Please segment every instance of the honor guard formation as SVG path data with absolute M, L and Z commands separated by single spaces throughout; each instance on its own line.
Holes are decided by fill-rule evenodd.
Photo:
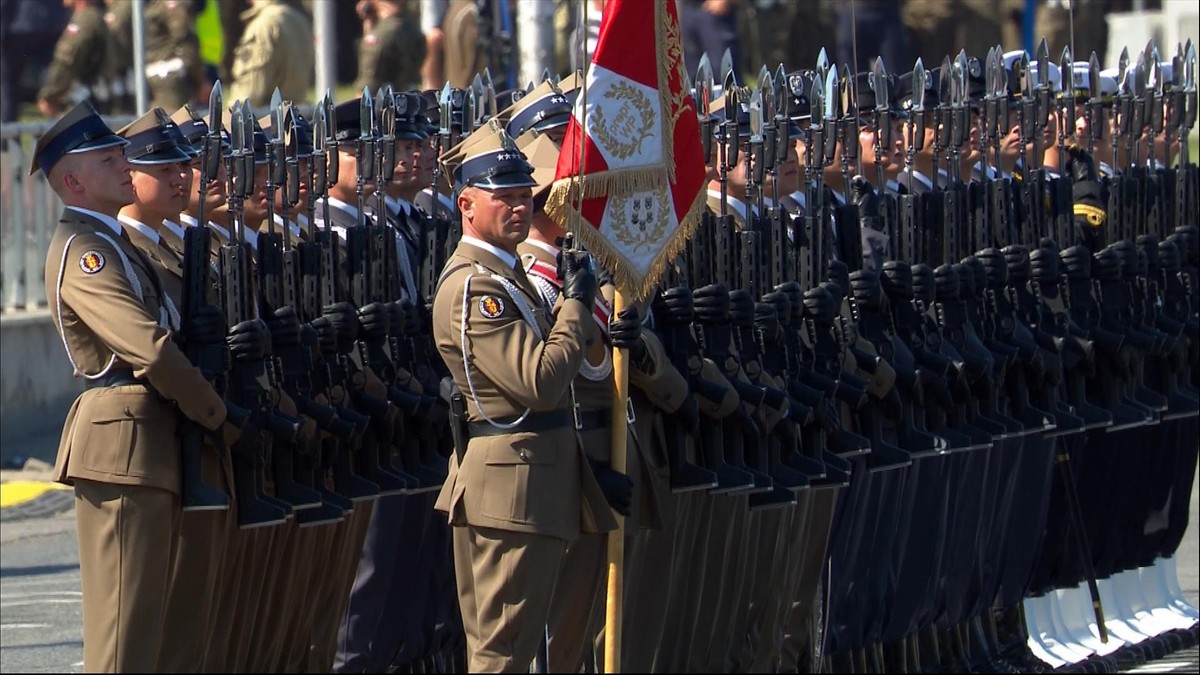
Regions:
M 608 532 L 625 523 L 621 669 L 634 672 L 1116 672 L 1197 644 L 1197 613 L 1178 588 L 1174 554 L 1184 536 L 1197 463 L 1200 355 L 1200 187 L 1187 142 L 1198 112 L 1195 45 L 1124 52 L 1112 67 L 1065 52 L 1054 61 L 1043 42 L 1035 54 L 989 49 L 911 66 L 874 59 L 865 73 L 821 55 L 812 68 L 762 67 L 753 88 L 740 83 L 729 60 L 684 74 L 698 114 L 708 202 L 697 230 L 650 296 L 615 313 L 612 273 L 576 245 L 574 225 L 550 218 L 545 207 L 583 79 L 581 72 L 498 93 L 486 69 L 464 86 L 402 92 L 375 81 L 353 100 L 225 97 L 218 82 L 206 110 L 154 108 L 115 132 L 87 102 L 69 108 L 38 141 L 30 173 L 42 171 L 65 205 L 45 263 L 48 304 L 74 372 L 87 383 L 64 423 L 56 478 L 74 488 L 81 573 L 85 671 L 331 672 L 599 672 L 605 628 Z M 609 451 L 617 415 L 628 421 L 627 466 L 615 471 Z M 613 407 L 616 348 L 628 353 L 629 400 Z

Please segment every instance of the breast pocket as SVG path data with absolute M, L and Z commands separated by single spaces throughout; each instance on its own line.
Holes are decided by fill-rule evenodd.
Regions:
M 559 448 L 532 434 L 496 437 L 494 443 L 488 444 L 484 464 L 483 493 L 481 497 L 481 511 L 483 516 L 524 524 L 537 524 L 548 517 L 546 508 L 553 509 L 554 496 L 560 453 L 575 448 Z

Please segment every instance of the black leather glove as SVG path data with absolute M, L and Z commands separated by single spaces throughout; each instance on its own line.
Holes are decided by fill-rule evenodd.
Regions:
M 589 459 L 588 461 L 594 476 L 609 505 L 620 514 L 627 517 L 631 515 L 631 511 L 633 492 L 633 481 L 626 475 L 618 472 L 599 462 Z
M 289 305 L 278 309 L 266 317 L 265 321 L 270 334 L 273 345 L 280 348 L 294 346 L 300 343 L 301 324 L 294 308 Z
M 682 324 L 691 323 L 694 318 L 693 295 L 691 289 L 683 286 L 678 286 L 663 290 L 655 299 L 653 309 L 657 321 L 670 324 Z
M 1074 184 L 1084 181 L 1099 181 L 1098 174 L 1094 157 L 1083 148 L 1078 146 L 1071 146 L 1066 149 L 1066 156 L 1063 167 L 1063 173 L 1070 176 Z
M 833 296 L 823 284 L 805 292 L 803 298 L 804 309 L 807 314 L 815 319 L 826 321 L 831 320 L 836 315 L 838 308 Z
M 610 337 L 613 347 L 627 349 L 633 362 L 638 363 L 644 360 L 646 350 L 645 345 L 641 338 L 642 334 L 642 323 L 635 306 L 629 306 L 610 319 L 609 330 Z
M 961 280 L 959 276 L 957 266 L 953 264 L 943 264 L 934 269 L 936 289 L 936 296 L 939 301 L 948 301 L 957 299 L 961 291 Z
M 359 324 L 359 335 L 364 338 L 377 339 L 386 337 L 389 329 L 391 311 L 390 307 L 391 303 L 372 302 L 361 307 L 356 311 Z
M 243 361 L 252 361 L 261 359 L 270 353 L 270 332 L 265 323 L 259 319 L 253 319 L 238 323 L 230 329 L 227 339 L 231 357 L 236 360 Z
M 563 279 L 562 291 L 564 298 L 577 300 L 583 303 L 589 312 L 592 310 L 598 286 L 597 278 L 591 267 L 589 255 L 585 253 L 561 251 L 558 255 L 559 276 Z
M 183 338 L 188 342 L 195 344 L 210 344 L 219 343 L 225 338 L 227 328 L 224 313 L 217 307 L 209 303 L 199 308 L 183 325 Z
M 411 306 L 399 301 L 388 303 L 389 327 L 392 334 L 410 336 L 414 334 L 408 332 L 409 325 L 409 314 L 413 312 Z
M 877 231 L 882 230 L 879 200 L 874 186 L 864 176 L 856 175 L 851 180 L 850 191 L 847 196 L 849 202 L 857 206 L 860 227 L 869 228 Z
M 312 328 L 316 335 L 319 348 L 321 353 L 327 355 L 332 354 L 337 352 L 337 332 L 333 322 L 328 317 L 322 316 L 316 318 L 308 324 Z
M 754 325 L 763 337 L 764 344 L 775 345 L 782 342 L 782 327 L 779 321 L 779 312 L 776 305 L 772 300 L 779 301 L 790 312 L 790 305 L 785 294 L 773 292 L 763 296 L 763 302 L 755 303 L 754 310 Z
M 323 307 L 323 315 L 332 325 L 336 335 L 337 344 L 340 351 L 346 352 L 351 348 L 353 341 L 357 338 L 358 322 L 356 311 L 353 305 L 347 302 L 338 302 Z
M 693 291 L 693 305 L 696 320 L 702 323 L 722 323 L 728 320 L 730 305 L 729 292 L 723 284 L 711 284 L 700 288 Z
M 753 298 L 748 291 L 740 289 L 735 289 L 729 292 L 730 304 L 730 309 L 729 320 L 733 325 L 746 326 L 753 324 L 755 315 L 754 302 Z
M 881 308 L 883 301 L 883 290 L 878 277 L 874 272 L 860 270 L 849 274 L 849 282 L 854 299 L 862 306 L 868 308 Z
M 1067 245 L 1080 243 L 1095 251 L 1104 246 L 1106 240 L 1105 233 L 1106 219 L 1105 200 L 1103 186 L 1099 179 L 1094 158 L 1081 147 L 1070 147 L 1063 165 L 1064 173 L 1071 176 L 1073 183 L 1074 224 L 1077 240 L 1073 242 L 1061 242 Z
M 846 264 L 839 260 L 830 260 L 827 265 L 827 279 L 839 287 L 841 294 L 835 294 L 840 304 L 840 298 L 844 297 L 849 289 L 849 269 Z
M 911 266 L 912 285 L 913 297 L 927 303 L 932 302 L 936 296 L 936 282 L 933 268 L 926 264 L 919 263 Z

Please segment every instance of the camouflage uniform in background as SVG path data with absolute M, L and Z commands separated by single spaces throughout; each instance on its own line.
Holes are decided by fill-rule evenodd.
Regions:
M 445 74 L 452 87 L 463 88 L 469 86 L 475 75 L 484 69 L 486 56 L 478 43 L 479 32 L 478 27 L 479 15 L 475 0 L 451 0 L 444 22 L 445 60 Z
M 46 82 L 38 93 L 38 100 L 47 102 L 56 114 L 85 99 L 91 99 L 101 112 L 108 112 L 110 97 L 107 83 L 104 79 L 109 37 L 109 33 L 100 7 L 91 3 L 79 6 L 56 44 Z
M 1034 34 L 1038 36 L 1045 36 L 1051 55 L 1057 57 L 1066 46 L 1070 46 L 1077 60 L 1086 60 L 1094 50 L 1102 63 L 1106 63 L 1106 49 L 1108 41 L 1108 28 L 1105 16 L 1113 3 L 1109 0 L 1075 0 L 1074 15 L 1074 35 L 1075 43 L 1071 45 L 1071 13 L 1065 0 L 1044 0 L 1038 8 Z
M 965 48 L 970 56 L 982 57 L 988 48 L 1000 43 L 1006 50 L 1021 48 L 1021 25 L 1025 0 L 961 0 L 955 3 L 942 0 L 907 0 L 901 11 L 902 20 L 910 35 L 910 49 L 929 67 L 939 66 L 945 54 L 954 55 Z M 912 64 L 901 64 L 901 67 L 910 68 Z
M 104 75 L 111 94 L 110 113 L 130 115 L 136 113 L 136 94 L 133 73 L 132 20 L 132 0 L 107 0 L 107 10 L 104 15 L 104 20 L 108 30 L 108 49 L 105 61 Z
M 248 98 L 254 107 L 268 106 L 273 92 L 277 86 L 284 100 L 302 101 L 308 99 L 314 67 L 314 50 L 312 26 L 308 18 L 298 6 L 285 0 L 258 0 L 242 15 L 245 25 L 233 65 L 233 81 L 231 95 L 235 100 Z
M 369 32 L 364 35 L 360 44 L 358 82 L 355 89 L 361 90 L 365 86 L 374 91 L 384 84 L 389 84 L 398 89 L 418 88 L 421 83 L 421 69 L 426 53 L 426 44 L 414 6 L 402 3 L 402 8 L 388 17 L 380 19 Z
M 205 78 L 203 66 L 199 51 L 199 40 L 196 30 L 196 20 L 191 3 L 183 0 L 154 0 L 145 6 L 145 31 L 146 75 L 152 101 L 151 105 L 174 110 L 191 101 Z

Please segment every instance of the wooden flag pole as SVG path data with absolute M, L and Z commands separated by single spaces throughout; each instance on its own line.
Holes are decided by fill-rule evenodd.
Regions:
M 623 577 L 625 517 L 616 513 L 618 527 L 608 534 L 607 551 L 608 565 L 606 613 L 604 673 L 621 673 L 620 659 L 622 638 Z M 628 349 L 614 348 L 612 353 L 614 388 L 611 422 L 611 469 L 625 475 L 628 428 L 628 419 L 626 415 L 629 394 Z M 614 318 L 624 309 L 626 301 L 624 292 L 618 287 L 614 298 L 613 313 Z

